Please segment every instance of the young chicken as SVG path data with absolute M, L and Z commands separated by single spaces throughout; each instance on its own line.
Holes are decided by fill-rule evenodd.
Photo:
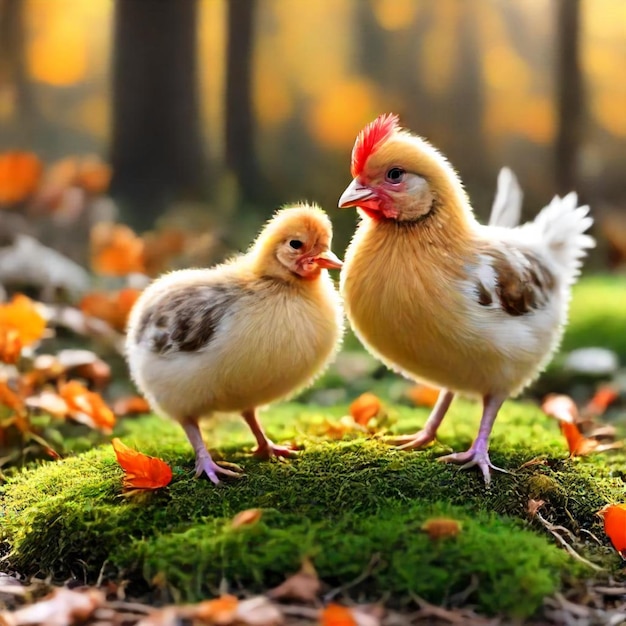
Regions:
M 308 385 L 327 366 L 339 347 L 343 331 L 343 314 L 339 296 L 327 270 L 341 268 L 341 261 L 330 251 L 332 228 L 327 215 L 316 206 L 298 205 L 279 210 L 268 223 L 247 253 L 210 269 L 189 269 L 172 272 L 154 281 L 140 297 L 130 315 L 126 345 L 127 358 L 133 379 L 155 409 L 180 421 L 196 454 L 196 476 L 205 474 L 217 485 L 218 474 L 236 475 L 213 461 L 202 439 L 197 419 L 218 412 L 238 412 L 243 416 L 257 441 L 256 455 L 263 458 L 290 456 L 291 450 L 273 443 L 264 432 L 257 418 L 257 407 L 294 394 Z
M 558 346 L 566 320 L 571 286 L 579 273 L 582 258 L 595 241 L 584 232 L 593 224 L 586 206 L 578 208 L 576 194 L 557 197 L 530 222 L 519 227 L 483 226 L 477 222 L 458 176 L 446 159 L 430 143 L 400 128 L 396 115 L 383 115 L 364 128 L 358 136 L 352 152 L 352 181 L 339 199 L 339 208 L 358 206 L 362 219 L 345 256 L 340 282 L 348 319 L 363 344 L 388 367 L 408 377 L 441 387 L 439 398 L 422 431 L 394 440 L 404 448 L 420 448 L 432 441 L 455 393 L 482 397 L 483 412 L 478 435 L 467 452 L 448 455 L 439 460 L 462 463 L 464 468 L 478 466 L 489 485 L 491 464 L 487 444 L 498 411 L 506 398 L 517 394 L 541 372 Z M 498 214 L 494 205 L 495 221 L 513 226 L 518 218 Z M 521 195 L 511 201 L 521 203 Z

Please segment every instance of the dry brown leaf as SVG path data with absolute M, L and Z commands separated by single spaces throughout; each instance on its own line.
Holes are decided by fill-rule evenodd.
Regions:
M 117 438 L 113 438 L 112 443 L 118 462 L 125 472 L 123 484 L 125 489 L 158 489 L 166 486 L 172 481 L 172 471 L 168 464 L 160 459 L 143 454 L 127 446 Z
M 35 408 L 54 417 L 61 418 L 65 418 L 69 412 L 69 407 L 63 398 L 54 392 L 48 391 L 44 391 L 38 395 L 27 398 L 26 403 L 29 407 Z
M 77 421 L 85 424 L 93 428 L 97 428 L 107 432 L 111 432 L 115 424 L 115 416 L 112 411 L 106 404 L 99 394 L 90 391 L 77 381 L 73 380 L 66 383 L 59 384 L 59 393 L 61 397 L 68 405 L 68 416 Z
M 89 589 L 85 591 L 77 591 L 62 587 L 54 590 L 50 595 L 34 604 L 18 609 L 12 612 L 7 611 L 0 613 L 0 618 L 5 626 L 22 626 L 38 624 L 48 626 L 73 626 L 85 621 L 100 607 L 105 603 L 105 597 L 103 593 L 94 589 Z
M 9 303 L 0 305 L 0 329 L 7 330 L 13 330 L 17 332 L 23 346 L 28 346 L 36 342 L 43 336 L 46 326 L 46 321 L 39 311 L 39 306 L 26 296 L 22 294 L 16 294 Z
M 231 528 L 239 528 L 243 526 L 248 526 L 256 524 L 261 518 L 263 513 L 261 509 L 256 508 L 242 511 L 235 515 L 232 520 L 230 524 Z
M 425 521 L 421 528 L 425 532 L 426 532 L 431 540 L 436 540 L 444 538 L 453 537 L 457 536 L 461 532 L 462 528 L 461 523 L 457 520 L 446 518 L 432 518 Z
M 573 424 L 581 420 L 580 418 L 577 406 L 569 396 L 558 394 L 550 394 L 544 398 L 541 408 L 547 415 L 556 419 L 561 422 Z
M 270 598 L 277 599 L 291 599 L 303 602 L 311 603 L 316 600 L 321 589 L 321 583 L 314 567 L 309 559 L 305 559 L 302 564 L 301 569 L 295 574 L 286 579 L 282 584 L 270 590 L 267 594 Z
M 22 394 L 11 389 L 6 381 L 0 381 L 0 403 L 13 411 L 18 417 L 27 417 L 27 411 Z
M 145 273 L 144 252 L 144 242 L 128 226 L 106 222 L 97 223 L 92 229 L 90 242 L 91 248 L 91 265 L 95 273 L 112 276 L 125 276 L 132 273 Z
M 12 151 L 0 155 L 0 205 L 11 205 L 24 201 L 36 191 L 41 177 L 42 164 L 36 155 L 30 152 Z
M 527 506 L 527 511 L 530 516 L 533 517 L 537 514 L 538 510 L 545 504 L 544 500 L 529 499 Z

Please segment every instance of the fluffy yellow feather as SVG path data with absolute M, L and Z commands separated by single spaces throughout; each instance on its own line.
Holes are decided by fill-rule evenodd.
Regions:
M 219 412 L 237 412 L 242 414 L 257 440 L 256 454 L 263 457 L 291 455 L 291 450 L 269 441 L 256 417 L 258 407 L 292 395 L 310 384 L 324 369 L 339 348 L 343 330 L 343 314 L 339 297 L 327 270 L 341 268 L 341 262 L 331 251 L 332 230 L 330 221 L 324 212 L 315 206 L 299 205 L 278 212 L 266 226 L 248 252 L 214 268 L 180 270 L 163 276 L 150 285 L 139 299 L 130 316 L 126 347 L 127 357 L 133 379 L 155 409 L 180 421 L 196 453 L 196 474 L 205 474 L 217 484 L 219 472 L 231 476 L 233 472 L 217 465 L 211 458 L 200 435 L 197 418 Z

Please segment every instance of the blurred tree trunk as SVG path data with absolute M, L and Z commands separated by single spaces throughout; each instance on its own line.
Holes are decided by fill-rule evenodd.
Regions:
M 207 166 L 202 144 L 198 100 L 196 30 L 197 0 L 124 0 L 115 3 L 115 22 L 113 76 L 113 109 L 111 158 L 113 169 L 112 193 L 129 211 L 127 221 L 138 227 L 148 226 L 170 203 L 179 199 L 203 199 L 207 192 Z
M 583 105 L 583 92 L 579 58 L 580 12 L 580 0 L 557 0 L 556 28 L 557 32 L 557 58 L 556 69 L 558 130 L 555 149 L 555 174 L 557 190 L 563 194 L 575 188 L 577 181 L 577 162 L 581 133 L 581 124 Z
M 25 33 L 23 18 L 24 0 L 0 0 L 0 82 L 12 84 L 15 90 L 16 114 L 16 119 L 18 127 L 18 135 L 32 135 L 37 121 L 36 109 L 31 86 L 28 80 L 24 50 Z
M 262 194 L 260 174 L 254 147 L 255 128 L 253 109 L 252 84 L 252 56 L 254 41 L 254 21 L 256 10 L 256 0 L 228 0 L 228 27 L 226 97 L 226 165 L 235 176 L 242 199 L 248 201 L 259 198 Z

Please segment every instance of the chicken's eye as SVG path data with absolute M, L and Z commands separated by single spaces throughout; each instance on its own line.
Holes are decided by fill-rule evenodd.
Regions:
M 404 170 L 398 167 L 393 167 L 387 171 L 386 176 L 386 180 L 394 184 L 400 183 L 403 180 L 405 172 Z
M 297 250 L 298 249 L 302 248 L 303 244 L 303 242 L 299 240 L 295 239 L 294 240 L 290 240 L 289 243 L 290 247 Z

